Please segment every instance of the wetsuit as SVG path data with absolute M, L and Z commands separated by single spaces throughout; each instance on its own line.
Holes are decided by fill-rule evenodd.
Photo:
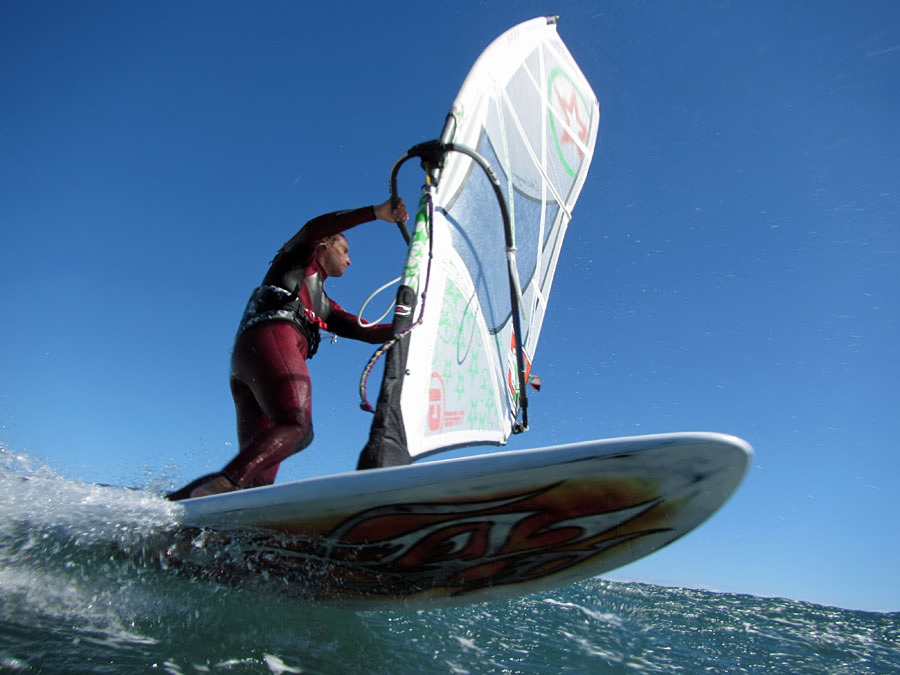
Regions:
M 260 287 L 253 291 L 237 332 L 231 362 L 231 389 L 236 409 L 240 451 L 221 472 L 235 487 L 248 488 L 274 483 L 281 461 L 308 446 L 313 437 L 310 378 L 306 363 L 318 346 L 320 328 L 326 328 L 337 335 L 373 343 L 383 343 L 391 337 L 391 324 L 384 324 L 363 328 L 357 322 L 357 317 L 347 312 L 325 294 L 324 285 L 327 274 L 317 260 L 318 245 L 322 239 L 375 219 L 374 208 L 369 206 L 354 210 L 330 213 L 309 221 L 276 255 Z M 169 495 L 170 499 L 188 498 L 192 490 L 217 474 L 203 477 Z

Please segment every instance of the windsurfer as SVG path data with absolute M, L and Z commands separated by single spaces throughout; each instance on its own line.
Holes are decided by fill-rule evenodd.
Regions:
M 320 328 L 326 328 L 337 335 L 376 344 L 389 340 L 391 333 L 391 323 L 362 327 L 355 316 L 345 311 L 325 294 L 324 283 L 329 276 L 340 277 L 350 265 L 349 246 L 343 232 L 360 224 L 378 219 L 394 222 L 406 221 L 409 215 L 402 199 L 394 207 L 389 200 L 379 205 L 326 214 L 309 221 L 278 252 L 260 286 L 253 291 L 239 326 L 232 354 L 230 383 L 237 416 L 239 452 L 220 472 L 206 475 L 167 495 L 170 500 L 186 499 L 272 484 L 283 460 L 308 446 L 313 437 L 311 414 L 311 385 L 306 361 L 314 355 L 318 346 Z

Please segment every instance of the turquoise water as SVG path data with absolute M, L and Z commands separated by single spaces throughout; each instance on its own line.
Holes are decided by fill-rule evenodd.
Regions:
M 1 449 L 0 486 L 5 496 L 0 531 L 0 671 L 30 673 L 585 673 L 666 672 L 900 673 L 900 615 L 844 610 L 788 600 L 595 580 L 514 601 L 428 611 L 360 612 L 285 599 L 275 589 L 237 588 L 182 578 L 156 564 L 141 563 L 120 552 L 136 553 L 173 522 L 174 507 L 152 493 L 102 488 L 65 479 Z

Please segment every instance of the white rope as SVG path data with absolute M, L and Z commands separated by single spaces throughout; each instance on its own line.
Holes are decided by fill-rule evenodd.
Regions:
M 387 309 L 380 317 L 373 322 L 365 321 L 362 316 L 366 307 L 373 298 L 386 289 L 402 280 L 402 277 L 398 277 L 381 286 L 376 290 L 367 298 L 358 312 L 357 321 L 358 325 L 364 328 L 375 325 L 383 321 L 393 309 L 396 301 L 392 299 Z

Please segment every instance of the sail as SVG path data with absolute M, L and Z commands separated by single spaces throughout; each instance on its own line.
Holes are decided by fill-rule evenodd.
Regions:
M 440 140 L 409 151 L 421 157 L 429 178 L 419 205 L 395 313 L 394 330 L 401 339 L 391 346 L 370 439 L 360 461 L 361 468 L 402 463 L 439 450 L 478 444 L 504 444 L 512 433 L 527 427 L 524 381 L 528 381 L 564 236 L 592 158 L 599 120 L 599 107 L 593 91 L 557 33 L 555 19 L 542 17 L 519 24 L 496 39 L 476 61 L 452 106 Z

